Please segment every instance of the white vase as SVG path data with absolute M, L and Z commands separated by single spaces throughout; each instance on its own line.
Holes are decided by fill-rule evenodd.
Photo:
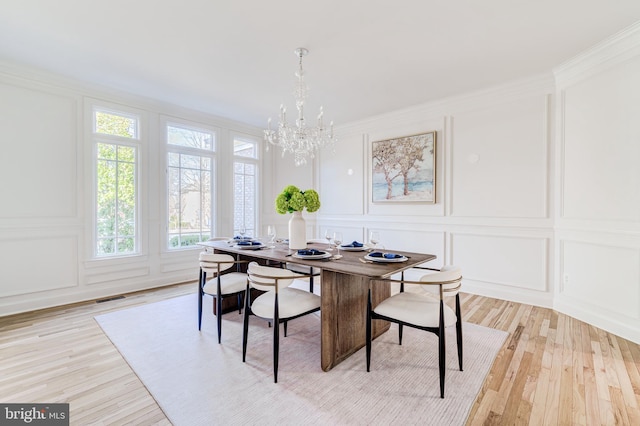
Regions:
M 289 248 L 297 250 L 298 249 L 303 249 L 307 247 L 306 238 L 306 224 L 301 211 L 294 211 L 289 221 Z

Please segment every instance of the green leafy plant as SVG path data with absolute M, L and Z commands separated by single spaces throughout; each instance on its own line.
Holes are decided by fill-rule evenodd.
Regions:
M 306 191 L 302 191 L 297 187 L 293 185 L 289 185 L 277 196 L 275 204 L 276 206 L 276 211 L 281 214 L 291 213 L 297 211 L 301 211 L 305 209 L 309 212 L 316 212 L 320 207 L 320 202 L 318 193 L 314 190 L 310 189 Z

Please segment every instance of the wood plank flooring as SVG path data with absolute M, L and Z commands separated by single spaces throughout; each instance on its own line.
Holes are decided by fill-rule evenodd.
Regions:
M 465 321 L 507 331 L 510 335 L 495 361 L 468 419 L 467 425 L 640 425 L 640 346 L 575 319 L 548 309 L 467 294 L 462 294 L 462 308 Z M 0 318 L 0 402 L 70 402 L 71 425 L 105 424 L 166 425 L 170 423 L 152 397 L 93 319 L 95 315 L 195 292 L 195 283 L 189 283 L 126 295 L 125 298 L 101 303 L 89 302 Z

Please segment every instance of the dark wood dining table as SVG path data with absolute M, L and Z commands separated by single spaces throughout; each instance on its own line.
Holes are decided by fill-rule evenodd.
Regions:
M 289 249 L 287 244 L 277 243 L 254 251 L 239 247 L 226 241 L 207 241 L 199 244 L 219 252 L 233 254 L 239 259 L 255 260 L 263 264 L 267 261 L 282 263 L 288 262 L 305 265 L 321 269 L 321 368 L 325 371 L 329 370 L 365 345 L 367 296 L 370 288 L 372 293 L 372 302 L 374 306 L 390 296 L 391 288 L 389 282 L 379 281 L 402 271 L 435 259 L 436 255 L 392 250 L 383 250 L 404 256 L 408 259 L 402 262 L 386 263 L 363 262 L 367 251 L 350 251 L 340 250 L 341 259 L 303 259 L 293 256 L 298 251 Z M 372 329 L 374 338 L 386 332 L 390 326 L 388 322 L 374 321 Z M 309 243 L 308 248 L 326 251 L 328 244 L 318 243 Z M 337 254 L 335 248 L 332 253 Z

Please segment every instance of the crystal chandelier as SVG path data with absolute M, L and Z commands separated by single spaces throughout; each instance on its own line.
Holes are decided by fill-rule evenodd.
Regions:
M 295 75 L 297 79 L 294 94 L 298 116 L 294 125 L 289 125 L 286 119 L 286 110 L 284 106 L 280 105 L 280 119 L 277 130 L 271 128 L 271 118 L 268 119 L 268 129 L 263 132 L 268 151 L 270 145 L 281 146 L 283 158 L 285 153 L 289 152 L 293 154 L 296 166 L 305 165 L 308 158 L 314 159 L 315 151 L 326 146 L 333 146 L 335 139 L 333 131 L 333 120 L 327 129 L 323 123 L 323 107 L 320 108 L 316 127 L 307 127 L 304 116 L 304 102 L 307 97 L 308 89 L 304 79 L 304 73 L 301 59 L 309 53 L 306 48 L 296 48 L 295 53 L 299 58 L 299 68 Z

